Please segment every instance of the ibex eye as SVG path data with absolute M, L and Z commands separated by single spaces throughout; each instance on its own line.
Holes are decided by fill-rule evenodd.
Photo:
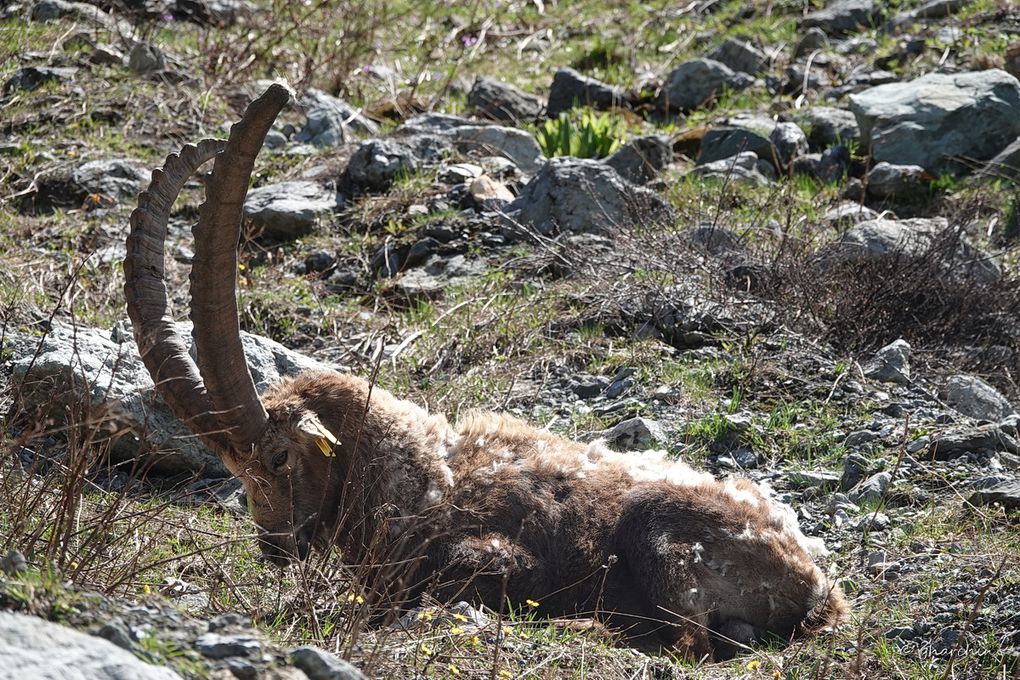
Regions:
M 282 467 L 286 463 L 288 456 L 287 452 L 280 452 L 275 455 L 272 460 L 272 464 L 274 469 Z

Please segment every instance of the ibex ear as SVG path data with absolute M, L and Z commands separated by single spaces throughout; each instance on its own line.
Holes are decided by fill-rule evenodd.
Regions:
M 324 455 L 331 458 L 335 455 L 334 448 L 340 444 L 339 440 L 325 427 L 314 413 L 308 412 L 299 417 L 296 427 L 299 432 L 313 441 Z

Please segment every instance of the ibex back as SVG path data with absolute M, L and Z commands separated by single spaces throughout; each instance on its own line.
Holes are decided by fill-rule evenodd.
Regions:
M 265 556 L 280 563 L 305 558 L 312 546 L 338 545 L 345 560 L 379 564 L 378 590 L 368 595 L 382 606 L 428 592 L 442 599 L 469 598 L 498 609 L 505 602 L 539 601 L 542 615 L 595 617 L 639 646 L 671 649 L 694 658 L 730 656 L 739 647 L 765 639 L 788 639 L 838 624 L 847 612 L 844 596 L 811 559 L 816 543 L 803 536 L 791 510 L 745 479 L 718 480 L 655 452 L 618 454 L 599 443 L 578 444 L 504 415 L 476 412 L 456 426 L 355 376 L 323 371 L 283 380 L 258 396 L 241 349 L 235 291 L 241 209 L 255 158 L 268 129 L 290 97 L 287 88 L 275 84 L 250 106 L 226 142 L 206 140 L 166 159 L 132 216 L 125 270 L 128 307 L 143 360 L 167 403 L 244 484 Z M 201 164 L 216 158 L 199 215 L 191 280 L 197 367 L 176 333 L 165 290 L 163 250 L 169 212 L 185 181 Z

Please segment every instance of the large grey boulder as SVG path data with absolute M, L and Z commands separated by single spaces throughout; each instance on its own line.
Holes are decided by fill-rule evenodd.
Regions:
M 754 78 L 745 73 L 737 73 L 723 63 L 711 59 L 703 58 L 686 62 L 671 72 L 659 96 L 659 107 L 661 111 L 690 110 L 699 107 L 712 98 L 721 95 L 724 89 L 741 90 L 753 84 Z
M 621 89 L 583 75 L 570 67 L 557 69 L 551 86 L 547 106 L 547 115 L 553 118 L 577 105 L 603 110 L 622 105 L 625 94 Z
M 306 123 L 295 137 L 295 141 L 321 147 L 332 147 L 339 146 L 349 141 L 346 129 L 349 128 L 363 135 L 379 135 L 378 125 L 362 115 L 360 111 L 346 102 L 317 89 L 311 88 L 306 93 L 301 101 L 306 113 Z
M 131 653 L 102 638 L 91 636 L 57 624 L 29 615 L 0 611 L 0 666 L 3 676 L 20 680 L 182 680 L 172 669 L 145 664 Z
M 864 28 L 876 26 L 881 19 L 882 9 L 872 0 L 837 0 L 829 3 L 823 8 L 807 14 L 801 22 L 801 27 L 805 29 L 819 28 L 829 35 L 843 35 Z
M 195 472 L 211 477 L 226 476 L 227 472 L 216 456 L 197 440 L 176 418 L 155 391 L 148 372 L 142 363 L 127 324 L 119 325 L 112 332 L 86 327 L 74 327 L 54 320 L 50 332 L 43 337 L 22 333 L 9 334 L 4 350 L 10 350 L 12 372 L 27 412 L 57 404 L 85 403 L 93 417 L 102 421 L 107 430 L 116 434 L 111 452 L 118 461 L 147 455 L 157 473 Z M 296 374 L 304 370 L 323 370 L 329 367 L 290 350 L 267 338 L 241 333 L 244 351 L 257 388 L 260 392 L 283 376 Z M 189 325 L 179 323 L 177 331 L 195 353 Z M 59 418 L 60 412 L 50 414 Z
M 900 164 L 918 165 L 935 175 L 947 172 L 959 173 L 973 167 L 973 162 L 991 159 L 1011 141 L 1020 136 L 1020 81 L 1003 70 L 992 70 L 951 74 L 930 74 L 908 82 L 880 85 L 851 96 L 850 101 L 860 129 L 862 147 L 869 151 L 874 160 Z
M 948 378 L 942 395 L 947 403 L 961 413 L 974 418 L 995 421 L 1000 421 L 1016 412 L 1009 400 L 996 389 L 978 377 L 967 375 L 955 375 Z
M 293 664 L 304 672 L 309 680 L 366 680 L 366 676 L 354 665 L 320 648 L 312 646 L 302 646 L 290 651 L 290 659 Z
M 622 178 L 614 169 L 600 161 L 565 157 L 550 159 L 536 176 L 525 186 L 516 200 L 508 206 L 506 212 L 513 219 L 544 234 L 552 233 L 558 230 L 579 233 L 611 234 L 620 228 L 640 224 L 673 222 L 677 218 L 674 209 L 654 192 L 635 185 Z
M 477 77 L 468 95 L 468 105 L 473 108 L 477 115 L 490 119 L 515 123 L 536 120 L 543 107 L 543 101 L 535 96 L 528 94 L 509 84 L 489 77 Z
M 863 366 L 864 375 L 868 378 L 884 382 L 890 382 L 900 384 L 909 384 L 911 369 L 910 363 L 912 347 L 905 340 L 899 339 L 882 348 L 869 360 Z
M 978 175 L 986 177 L 1006 179 L 1014 183 L 1020 183 L 1020 137 L 1004 148 L 982 168 Z
M 288 181 L 257 188 L 249 191 L 244 203 L 244 215 L 264 227 L 268 236 L 279 239 L 291 239 L 311 232 L 320 218 L 330 213 L 337 205 L 336 192 L 312 181 Z
M 845 233 L 843 237 L 827 248 L 826 256 L 838 261 L 855 262 L 905 257 L 920 257 L 929 252 L 939 238 L 956 238 L 955 251 L 946 259 L 947 273 L 960 277 L 973 277 L 981 283 L 991 283 L 1001 279 L 1001 270 L 993 258 L 972 245 L 964 234 L 948 234 L 948 221 L 944 218 L 918 218 L 895 220 L 882 218 L 858 223 Z

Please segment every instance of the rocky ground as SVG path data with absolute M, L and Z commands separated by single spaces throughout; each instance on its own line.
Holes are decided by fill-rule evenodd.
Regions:
M 0 630 L 0 661 L 8 668 L 81 668 L 88 678 L 568 677 L 591 678 L 1017 677 L 1020 672 L 1020 434 L 1018 237 L 1020 233 L 1020 9 L 995 0 L 624 3 L 279 2 L 138 0 L 94 3 L 40 0 L 0 6 L 0 444 Z M 184 143 L 220 135 L 272 78 L 287 78 L 297 97 L 268 136 L 247 201 L 239 278 L 245 348 L 257 385 L 322 364 L 352 372 L 451 417 L 475 407 L 502 409 L 580 439 L 604 438 L 622 451 L 662 448 L 718 475 L 741 474 L 769 484 L 831 551 L 826 563 L 852 600 L 852 620 L 833 634 L 712 664 L 639 654 L 595 627 L 551 625 L 522 610 L 505 614 L 430 603 L 382 625 L 360 606 L 358 567 L 329 554 L 282 572 L 260 561 L 236 483 L 156 398 L 125 319 L 121 269 L 128 216 L 152 169 Z M 170 219 L 167 271 L 171 295 L 183 324 L 201 178 L 194 178 Z

